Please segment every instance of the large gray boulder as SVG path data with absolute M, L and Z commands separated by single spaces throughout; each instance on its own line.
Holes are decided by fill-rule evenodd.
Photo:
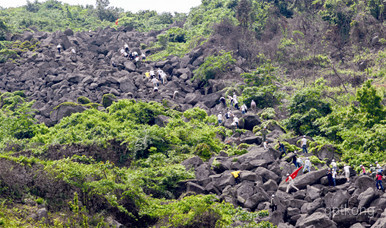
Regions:
M 376 195 L 375 196 L 375 192 L 373 188 L 369 187 L 366 191 L 362 192 L 358 197 L 359 202 L 358 207 L 359 208 L 363 208 L 368 206 L 374 199 Z
M 273 162 L 280 157 L 280 153 L 277 151 L 271 148 L 268 149 L 270 150 L 265 150 L 264 148 L 256 146 L 252 146 L 247 149 L 248 151 L 249 152 L 245 154 L 237 157 L 237 159 L 239 163 L 243 163 L 247 161 L 256 160 L 264 160 L 268 162 L 268 163 L 272 163 Z
M 349 208 L 344 208 L 333 212 L 332 216 L 332 220 L 337 223 L 340 227 L 347 227 L 357 222 L 356 217 L 357 216 L 354 212 L 353 214 L 353 209 Z
M 350 196 L 346 190 L 339 190 L 335 192 L 328 192 L 324 197 L 326 208 L 338 208 L 342 206 L 342 205 L 346 205 L 348 202 L 348 198 L 349 200 Z
M 269 195 L 260 187 L 256 187 L 255 189 L 256 193 L 247 199 L 244 204 L 244 207 L 248 208 L 252 210 L 253 210 L 257 207 L 259 203 L 267 201 L 270 199 Z
M 248 130 L 253 130 L 253 127 L 257 125 L 260 125 L 261 123 L 261 122 L 258 116 L 254 114 L 250 114 L 248 113 L 244 115 L 242 119 L 244 120 L 244 128 Z
M 329 219 L 326 214 L 320 212 L 316 212 L 306 217 L 303 217 L 298 220 L 296 224 L 296 227 L 301 228 L 315 227 L 320 228 L 337 228 L 336 223 Z
M 317 209 L 322 207 L 323 205 L 323 200 L 320 198 L 317 199 L 309 203 L 305 203 L 301 208 L 301 213 L 305 214 L 306 213 L 310 214 L 314 213 Z
M 386 208 L 380 217 L 371 227 L 372 228 L 386 228 Z
M 309 185 L 307 187 L 307 196 L 312 200 L 314 200 L 320 197 L 320 189 L 317 188 Z
M 303 175 L 299 176 L 294 179 L 295 181 L 295 186 L 299 188 L 300 189 L 304 188 L 308 185 L 311 185 L 319 182 L 322 177 L 326 175 L 327 169 L 321 169 L 323 170 L 313 171 L 312 171 Z
M 203 164 L 203 160 L 198 156 L 195 156 L 195 157 L 190 158 L 183 161 L 182 164 L 184 166 L 186 170 L 189 170 L 193 168 L 195 169 L 196 168 Z
M 375 186 L 374 182 L 375 182 L 373 179 L 366 175 L 363 175 L 356 178 L 355 183 L 355 185 L 354 185 L 356 189 L 355 193 L 358 194 L 359 194 L 365 191 L 370 187 L 374 189 L 375 191 Z
M 80 105 L 73 103 L 63 103 L 55 108 L 51 113 L 50 115 L 50 119 L 53 123 L 57 123 L 62 119 L 65 117 L 72 115 L 73 113 L 77 113 L 85 111 L 87 108 L 84 107 Z
M 281 178 L 273 172 L 267 169 L 262 167 L 258 167 L 255 171 L 255 173 L 263 178 L 263 182 L 265 182 L 269 180 L 273 180 L 277 182 L 279 182 Z

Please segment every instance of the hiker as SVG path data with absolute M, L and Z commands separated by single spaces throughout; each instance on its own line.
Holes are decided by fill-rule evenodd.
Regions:
M 378 190 L 380 190 L 384 191 L 384 189 L 382 183 L 382 179 L 383 177 L 381 172 L 378 172 L 376 176 L 376 186 Z
M 247 107 L 244 103 L 241 107 L 242 114 L 245 114 L 247 111 Z
M 308 157 L 307 157 L 304 163 L 303 174 L 306 169 L 309 173 L 311 171 L 310 168 L 311 170 L 310 166 L 311 168 L 311 163 Z
M 114 62 L 116 61 L 112 61 L 111 63 L 113 67 L 117 67 L 116 63 Z
M 336 178 L 337 172 L 334 170 L 332 170 L 332 178 L 334 186 L 335 188 L 336 184 Z
M 378 162 L 378 161 L 375 162 L 376 166 L 377 172 L 383 172 L 383 170 L 381 166 Z
M 292 158 L 293 160 L 293 164 L 296 166 L 294 167 L 298 167 L 297 160 L 297 153 L 295 150 L 294 155 Z
M 165 85 L 167 81 L 167 77 L 166 73 L 162 72 L 161 77 L 161 81 L 163 85 Z
M 240 175 L 241 171 L 234 171 L 230 173 L 232 174 L 232 175 L 235 179 L 235 184 L 241 183 L 240 182 Z
M 220 112 L 217 117 L 218 121 L 218 123 L 220 126 L 223 120 L 222 113 Z
M 124 49 L 128 54 L 129 51 L 129 47 L 127 43 L 125 43 L 124 45 Z
M 331 165 L 332 167 L 332 171 L 333 169 L 336 173 L 338 168 L 336 163 L 334 159 L 332 159 Z
M 263 141 L 266 141 L 266 136 L 268 132 L 266 128 L 266 126 L 264 126 L 264 127 L 261 131 L 261 133 L 263 137 Z
M 331 168 L 328 168 L 328 169 L 327 173 L 326 173 L 329 184 L 329 186 L 334 186 L 334 184 L 332 174 Z
M 362 175 L 366 175 L 366 170 L 364 166 L 362 165 L 360 165 L 360 167 L 362 170 Z
M 233 98 L 234 102 L 238 102 L 237 95 L 236 96 L 235 92 L 233 92 Z
M 144 60 L 146 60 L 146 56 L 143 52 L 141 55 L 141 59 Z
M 153 92 L 158 92 L 158 87 L 156 86 L 154 86 Z
M 177 99 L 179 94 L 179 92 L 178 91 L 174 91 L 173 95 L 173 99 Z
M 291 187 L 297 190 L 298 192 L 299 190 L 294 184 L 294 180 L 287 172 L 288 181 L 289 183 L 287 187 L 286 191 L 288 194 Z
M 225 118 L 228 119 L 231 117 L 231 113 L 227 107 L 227 111 L 225 115 Z
M 346 180 L 347 178 L 347 182 L 351 181 L 350 180 L 350 166 L 346 164 L 345 164 L 343 169 L 344 169 Z
M 76 53 L 75 49 L 73 48 L 72 47 L 71 52 L 74 56 Z
M 120 52 L 123 57 L 125 52 L 127 54 L 123 48 L 121 48 L 120 51 Z
M 161 79 L 161 74 L 162 76 L 163 70 L 161 69 L 159 69 L 157 70 L 158 78 Z
M 150 70 L 150 73 L 149 71 L 151 78 L 153 78 L 155 77 L 155 73 L 154 70 Z
M 226 101 L 224 97 L 220 97 L 219 101 L 220 101 L 221 104 L 225 107 L 226 107 Z
M 299 157 L 298 156 L 296 163 L 297 161 L 297 168 L 301 167 L 303 164 L 303 162 L 301 158 Z
M 270 207 L 272 212 L 276 211 L 277 210 L 277 206 L 275 202 L 275 196 L 274 193 L 271 197 L 270 206 L 268 207 Z
M 373 179 L 374 177 L 375 179 L 376 173 L 377 175 L 376 169 L 371 163 L 370 166 L 369 173 Z
M 308 153 L 307 148 L 307 140 L 305 135 L 304 135 L 301 141 L 301 145 L 303 150 L 303 153 Z
M 283 154 L 283 152 L 286 156 L 287 155 L 284 144 L 282 144 L 279 140 L 278 142 L 278 146 L 279 146 L 278 150 Z
M 234 103 L 233 97 L 229 96 L 228 97 L 229 101 L 230 99 L 230 105 L 233 106 L 233 101 Z
M 264 141 L 263 145 L 265 150 L 268 150 L 268 142 L 266 141 Z
M 239 120 L 236 115 L 235 117 L 234 115 L 233 119 L 233 123 L 231 124 L 236 126 L 236 130 L 238 128 Z
M 145 72 L 145 77 L 148 78 L 150 78 L 150 72 L 148 71 Z
M 238 110 L 240 109 L 238 105 L 238 101 L 237 100 L 233 98 L 234 107 Z
M 153 84 L 153 85 L 158 87 L 159 86 L 159 82 L 157 78 L 153 77 L 155 78 L 151 79 L 151 81 Z
M 59 55 L 61 54 L 61 49 L 62 47 L 60 43 L 57 45 L 57 47 Z
M 254 100 L 252 100 L 250 106 L 251 110 L 256 111 L 256 104 Z

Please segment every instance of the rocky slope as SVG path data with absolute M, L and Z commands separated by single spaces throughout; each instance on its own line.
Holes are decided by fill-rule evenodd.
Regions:
M 155 33 L 144 34 L 122 28 L 118 30 L 108 28 L 95 31 L 74 33 L 70 30 L 51 34 L 40 32 L 33 33 L 27 32 L 20 36 L 13 36 L 12 40 L 30 41 L 35 40 L 40 42 L 37 52 L 22 52 L 20 59 L 13 63 L 9 62 L 0 64 L 0 91 L 9 91 L 24 90 L 26 95 L 37 102 L 33 105 L 38 111 L 37 119 L 51 126 L 65 116 L 84 110 L 83 106 L 63 105 L 55 109 L 61 103 L 70 101 L 75 102 L 79 96 L 85 96 L 93 102 L 101 102 L 103 94 L 113 93 L 117 98 L 132 98 L 148 101 L 153 100 L 166 103 L 175 109 L 183 111 L 193 107 L 199 107 L 214 115 L 225 109 L 219 102 L 219 98 L 225 95 L 220 91 L 236 79 L 209 81 L 209 87 L 203 88 L 197 83 L 191 81 L 194 71 L 204 60 L 207 51 L 200 47 L 182 58 L 170 57 L 164 61 L 152 62 L 145 61 L 137 66 L 130 60 L 120 55 L 119 51 L 126 42 L 132 51 L 149 54 L 140 47 L 155 41 Z M 212 193 L 218 195 L 220 199 L 252 211 L 268 209 L 272 193 L 276 196 L 277 210 L 266 219 L 281 227 L 370 227 L 375 228 L 386 227 L 386 194 L 376 190 L 374 180 L 367 176 L 353 176 L 352 181 L 347 183 L 343 176 L 337 177 L 337 187 L 329 187 L 326 178 L 326 165 L 315 165 L 310 173 L 300 173 L 294 182 L 300 191 L 286 193 L 285 174 L 294 171 L 295 167 L 290 161 L 293 154 L 289 154 L 283 158 L 279 152 L 272 148 L 266 150 L 261 146 L 262 138 L 252 133 L 253 127 L 262 123 L 254 113 L 242 114 L 238 110 L 233 113 L 240 118 L 240 128 L 246 129 L 245 133 L 236 133 L 231 137 L 221 139 L 226 142 L 238 144 L 245 143 L 251 145 L 245 155 L 228 157 L 224 152 L 204 163 L 198 156 L 184 162 L 186 169 L 195 169 L 196 179 L 184 183 L 182 191 L 204 194 Z M 158 92 L 153 92 L 153 85 L 145 76 L 146 71 L 159 68 L 168 74 L 168 81 L 166 85 L 161 85 Z M 333 158 L 339 159 L 338 155 L 328 148 L 323 148 L 314 154 L 329 164 Z M 273 124 L 269 126 L 268 142 L 273 142 L 285 131 L 278 126 Z M 3 170 L 2 174 L 12 181 L 18 180 L 17 173 Z M 241 170 L 241 183 L 236 183 L 230 172 Z M 242 64 L 240 60 L 232 70 L 238 74 L 244 71 L 237 66 Z M 56 49 L 58 43 L 62 44 L 64 51 L 59 55 Z M 161 115 L 155 123 L 161 125 L 166 121 Z M 230 129 L 232 119 L 227 119 L 223 125 Z M 291 144 L 296 144 L 299 139 L 293 138 L 286 141 Z M 174 91 L 179 91 L 178 98 L 172 99 Z M 76 54 L 71 53 L 71 49 L 76 49 Z M 311 156 L 311 154 L 302 154 L 302 156 Z
M 145 46 L 156 40 L 156 33 L 141 33 L 133 31 L 128 31 L 124 28 L 117 30 L 110 28 L 106 28 L 97 31 L 81 32 L 75 33 L 69 29 L 64 32 L 47 33 L 43 32 L 25 32 L 21 35 L 15 35 L 9 39 L 14 40 L 38 42 L 38 48 L 36 52 L 18 52 L 21 56 L 17 61 L 0 64 L 0 91 L 9 91 L 24 90 L 27 97 L 37 101 L 33 107 L 39 111 L 37 118 L 49 125 L 55 124 L 63 117 L 73 112 L 82 111 L 82 107 L 72 107 L 52 113 L 55 107 L 64 102 L 76 102 L 78 97 L 85 96 L 93 102 L 101 102 L 103 95 L 109 93 L 114 94 L 118 99 L 125 98 L 133 98 L 148 101 L 153 100 L 157 101 L 168 100 L 177 105 L 176 109 L 184 110 L 198 106 L 208 111 L 216 105 L 221 95 L 217 92 L 224 88 L 228 82 L 210 81 L 210 86 L 204 89 L 199 87 L 198 83 L 191 83 L 192 71 L 198 67 L 204 60 L 204 48 L 198 48 L 182 58 L 172 56 L 163 61 L 154 62 L 144 61 L 136 66 L 133 61 L 120 55 L 120 49 L 127 43 L 131 51 L 148 54 L 149 50 L 142 50 L 140 46 Z M 159 93 L 153 93 L 153 85 L 145 76 L 145 71 L 161 69 L 167 74 L 168 84 L 159 87 Z M 171 101 L 174 91 L 179 91 L 179 98 L 175 101 Z M 60 43 L 63 47 L 62 53 L 58 54 L 56 46 Z M 235 67 L 236 71 L 242 72 L 241 68 Z M 76 54 L 71 53 L 72 49 L 76 50 Z M 111 65 L 114 61 L 116 66 Z

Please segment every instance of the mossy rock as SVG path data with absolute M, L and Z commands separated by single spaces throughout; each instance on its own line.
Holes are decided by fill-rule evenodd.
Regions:
M 62 103 L 52 109 L 55 110 L 56 110 L 63 106 L 70 106 L 74 107 L 78 106 L 82 106 L 83 105 L 72 102 L 64 102 Z
M 112 105 L 113 102 L 116 101 L 116 96 L 112 94 L 108 93 L 110 94 L 104 94 L 102 100 L 102 104 L 104 108 L 106 108 Z
M 87 104 L 91 103 L 90 99 L 86 98 L 88 97 L 81 96 L 79 98 L 78 96 L 77 102 L 80 104 Z

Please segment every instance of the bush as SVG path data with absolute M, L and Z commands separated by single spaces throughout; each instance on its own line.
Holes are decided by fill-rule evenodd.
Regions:
M 102 103 L 103 107 L 107 108 L 108 107 L 112 105 L 113 101 L 117 100 L 116 99 L 116 96 L 112 94 L 104 94 L 102 98 Z
M 231 67 L 231 65 L 235 63 L 237 61 L 232 57 L 232 53 L 230 52 L 221 51 L 218 56 L 212 55 L 205 58 L 205 62 L 202 64 L 193 72 L 194 74 L 193 80 L 199 80 L 204 83 L 206 84 L 207 83 L 209 79 L 214 79 L 217 75 L 226 71 Z
M 212 154 L 209 146 L 205 143 L 201 143 L 197 145 L 195 149 L 195 154 L 202 158 L 205 161 L 209 160 L 211 158 Z

